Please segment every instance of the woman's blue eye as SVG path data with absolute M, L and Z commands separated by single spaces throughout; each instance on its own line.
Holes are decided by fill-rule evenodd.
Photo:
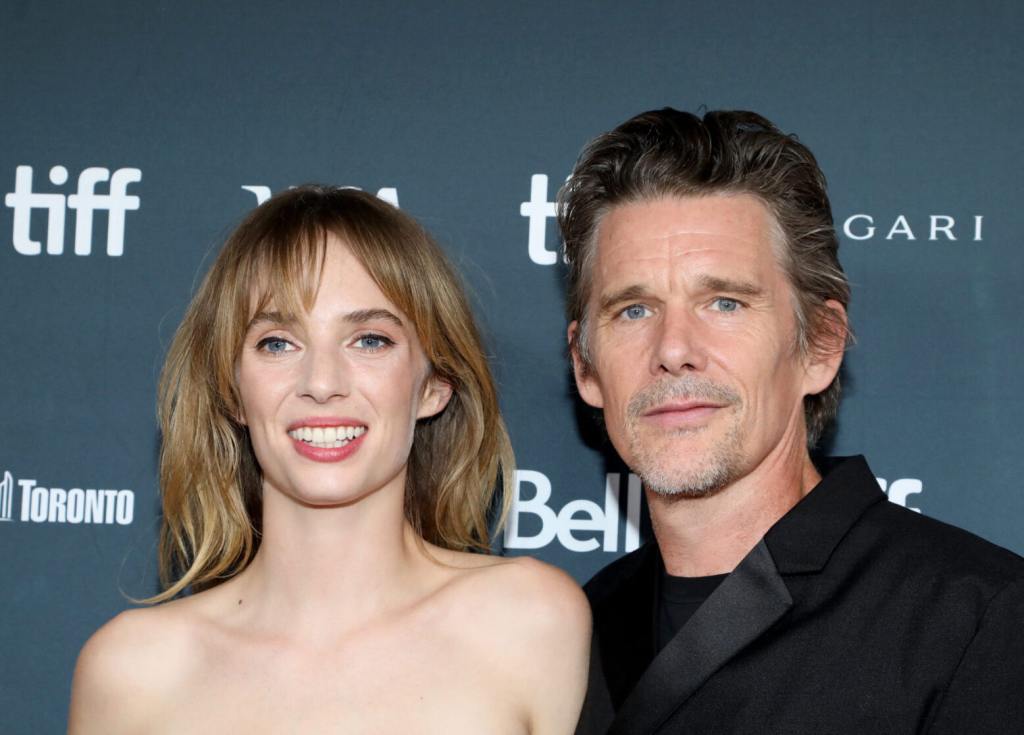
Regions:
M 395 344 L 392 340 L 385 336 L 377 334 L 368 334 L 362 336 L 358 339 L 356 345 L 369 351 L 377 351 L 386 347 Z
M 279 354 L 288 351 L 291 344 L 285 339 L 274 337 L 268 337 L 261 340 L 257 343 L 257 348 L 272 354 Z
M 739 308 L 740 304 L 739 302 L 733 299 L 722 297 L 716 299 L 714 303 L 717 305 L 719 311 L 724 312 L 734 312 Z
M 647 309 L 644 305 L 635 304 L 627 307 L 622 311 L 622 315 L 628 320 L 636 320 L 644 318 L 647 314 Z

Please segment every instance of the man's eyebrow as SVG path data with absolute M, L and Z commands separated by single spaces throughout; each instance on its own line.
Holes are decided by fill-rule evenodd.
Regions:
M 599 313 L 605 313 L 613 307 L 627 301 L 643 300 L 650 297 L 650 292 L 644 287 L 638 284 L 634 284 L 605 295 L 601 296 L 598 305 Z
M 391 322 L 396 326 L 400 328 L 405 327 L 402 321 L 399 317 L 389 310 L 381 308 L 372 308 L 349 312 L 343 316 L 345 321 L 356 324 L 362 324 L 373 321 L 379 320 L 383 320 Z
M 706 291 L 711 291 L 724 292 L 749 297 L 756 297 L 764 295 L 764 289 L 750 282 L 705 275 L 698 278 L 698 282 L 701 288 Z
M 702 290 L 722 292 L 753 298 L 764 295 L 764 289 L 750 282 L 708 275 L 698 277 L 698 284 Z M 599 313 L 605 313 L 614 307 L 625 302 L 646 300 L 652 298 L 651 293 L 643 285 L 633 284 L 600 297 L 598 304 Z

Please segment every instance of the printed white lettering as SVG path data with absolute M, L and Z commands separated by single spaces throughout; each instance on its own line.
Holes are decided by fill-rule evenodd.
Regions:
M 17 166 L 15 176 L 15 190 L 5 196 L 5 205 L 13 209 L 13 228 L 12 239 L 15 250 L 22 255 L 39 255 L 41 251 L 41 242 L 32 240 L 30 233 L 31 215 L 32 209 L 46 209 L 48 214 L 47 221 L 47 253 L 52 255 L 63 253 L 65 212 L 65 198 L 63 194 L 33 192 L 33 170 L 31 166 Z M 51 181 L 67 180 L 67 170 L 61 166 L 54 166 L 50 172 Z
M 48 514 L 48 495 L 47 488 L 39 486 L 32 488 L 31 499 L 30 517 L 32 521 L 37 523 L 46 521 Z
M 507 548 L 530 549 L 542 548 L 550 543 L 556 536 L 556 517 L 554 511 L 546 504 L 551 495 L 551 483 L 543 473 L 530 470 L 516 470 L 516 489 L 506 527 L 504 544 Z M 521 535 L 519 529 L 519 513 L 529 513 L 538 516 L 541 522 L 541 530 L 536 536 L 526 537 Z M 535 489 L 534 496 L 528 500 L 523 501 L 520 489 L 524 483 L 533 485 Z
M 898 479 L 889 484 L 885 478 L 875 478 L 883 492 L 887 493 L 889 501 L 918 513 L 922 512 L 919 508 L 907 506 L 907 498 L 911 495 L 923 493 L 923 484 L 921 480 L 912 478 Z
M 625 550 L 629 551 L 639 548 L 639 541 L 642 489 L 642 484 L 639 476 L 630 473 L 628 477 L 627 502 L 626 507 L 626 521 L 624 545 Z
M 68 208 L 76 210 L 75 255 L 90 255 L 92 247 L 93 210 L 108 210 L 108 225 L 106 250 L 108 256 L 117 257 L 123 255 L 125 220 L 126 211 L 139 209 L 140 203 L 139 197 L 127 194 L 128 184 L 140 182 L 142 175 L 140 169 L 130 168 L 118 169 L 111 175 L 107 168 L 91 167 L 85 169 L 79 176 L 77 193 L 68 197 Z M 96 184 L 107 181 L 109 177 L 109 194 L 95 194 Z
M 106 251 L 108 256 L 117 257 L 124 253 L 125 212 L 140 209 L 140 197 L 127 194 L 129 184 L 141 181 L 141 170 L 134 168 L 116 169 L 112 176 L 110 170 L 102 167 L 89 167 L 82 171 L 77 181 L 77 192 L 68 196 L 58 193 L 42 193 L 33 191 L 33 170 L 31 166 L 17 166 L 15 173 L 15 190 L 5 195 L 5 204 L 14 210 L 12 240 L 16 252 L 23 255 L 39 255 L 42 251 L 41 242 L 31 238 L 32 210 L 45 209 L 47 213 L 46 254 L 61 255 L 64 251 L 65 212 L 68 208 L 76 211 L 75 241 L 74 249 L 75 255 L 90 255 L 92 247 L 93 211 L 108 211 L 108 218 Z M 49 179 L 55 185 L 64 185 L 68 179 L 68 171 L 63 165 L 50 168 Z M 96 194 L 96 185 L 109 180 L 109 194 Z
M 556 202 L 548 201 L 548 176 L 543 174 L 533 174 L 531 178 L 531 190 L 530 201 L 520 203 L 520 215 L 528 219 L 528 253 L 531 261 L 539 265 L 553 265 L 557 259 L 557 252 L 546 249 L 547 219 L 557 216 Z
M 35 523 L 129 525 L 134 521 L 135 493 L 129 489 L 83 489 L 75 487 L 67 491 L 58 487 L 48 488 L 38 485 L 34 479 L 18 479 L 17 483 L 21 493 L 21 504 L 20 521 Z M 13 500 L 12 493 L 5 493 L 5 489 L 13 490 L 14 480 L 10 472 L 0 472 L 0 520 L 11 521 L 10 510 Z
M 504 539 L 505 548 L 536 549 L 546 546 L 556 539 L 568 550 L 578 552 L 594 551 L 600 548 L 611 553 L 618 550 L 618 532 L 621 515 L 619 510 L 621 477 L 618 473 L 608 473 L 606 477 L 604 507 L 588 499 L 571 499 L 557 514 L 548 504 L 552 493 L 550 480 L 542 473 L 531 470 L 517 470 L 516 495 L 512 502 Z M 627 513 L 623 547 L 626 552 L 639 548 L 639 523 L 641 499 L 640 479 L 630 473 L 627 488 Z M 520 514 L 533 514 L 540 522 L 540 531 L 532 536 L 524 536 L 520 524 Z M 534 495 L 524 501 L 521 488 L 523 483 L 534 485 Z M 581 536 L 576 532 L 590 532 L 595 534 L 588 537 Z M 603 535 L 602 539 L 597 538 L 596 533 Z
M 9 471 L 5 471 L 0 482 L 0 521 L 8 521 L 12 520 L 14 483 L 12 475 Z
M 125 489 L 116 493 L 116 522 L 120 525 L 128 525 L 133 521 L 134 507 L 134 493 L 130 490 Z
M 94 489 L 86 489 L 85 494 L 85 513 L 84 522 L 88 524 L 93 523 L 102 523 L 103 509 L 103 497 Z
M 65 516 L 66 490 L 59 488 L 51 488 L 49 491 L 49 497 L 48 522 L 65 522 Z
M 78 488 L 73 488 L 68 491 L 66 519 L 68 523 L 75 524 L 81 523 L 84 517 L 84 493 L 82 489 Z
M 605 515 L 598 504 L 592 501 L 584 499 L 576 499 L 567 503 L 558 514 L 557 531 L 557 537 L 561 544 L 570 551 L 581 552 L 593 551 L 602 545 L 595 538 L 577 539 L 573 534 L 573 530 L 590 531 L 602 530 L 605 524 Z M 577 514 L 584 514 L 584 518 L 576 518 Z
M 953 232 L 953 228 L 955 224 L 954 218 L 944 215 L 931 215 L 929 219 L 930 221 L 929 240 L 933 241 L 937 240 L 937 232 L 943 232 L 948 240 L 953 241 L 957 239 Z M 940 220 L 943 224 L 940 225 Z
M 856 241 L 871 240 L 876 234 L 875 218 L 867 214 L 859 213 L 848 216 L 843 222 L 842 231 L 846 238 Z M 928 241 L 959 241 L 956 230 L 956 217 L 944 214 L 928 214 Z M 913 227 L 906 215 L 900 214 L 895 217 L 884 239 L 889 240 L 900 237 L 910 241 L 917 241 Z M 983 240 L 982 228 L 984 215 L 973 215 L 974 226 L 971 240 L 978 242 Z M 962 238 L 967 238 L 969 233 L 961 231 Z
M 885 238 L 887 240 L 893 239 L 894 235 L 901 234 L 906 236 L 906 239 L 912 241 L 916 239 L 905 216 L 903 215 L 899 215 L 894 222 L 891 228 Z
M 857 214 L 849 217 L 844 221 L 843 229 L 845 236 L 853 240 L 866 240 L 872 238 L 875 233 L 875 228 L 873 225 L 873 218 L 865 214 Z M 866 221 L 868 226 L 864 229 L 863 234 L 855 234 L 852 229 L 852 225 L 857 220 L 862 220 Z
M 30 504 L 31 492 L 36 483 L 33 479 L 19 479 L 18 484 L 21 489 L 21 507 L 20 520 L 26 522 L 30 520 Z

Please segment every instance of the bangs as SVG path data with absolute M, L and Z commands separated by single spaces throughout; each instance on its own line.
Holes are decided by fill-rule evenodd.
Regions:
M 246 292 L 244 308 L 239 310 L 239 316 L 245 319 L 244 332 L 256 314 L 274 312 L 287 321 L 296 320 L 313 307 L 319 289 L 327 244 L 327 232 L 315 224 L 303 222 L 304 226 L 296 232 L 268 232 L 259 247 L 253 248 L 250 253 L 251 261 L 244 270 L 248 272 L 247 284 L 239 284 Z

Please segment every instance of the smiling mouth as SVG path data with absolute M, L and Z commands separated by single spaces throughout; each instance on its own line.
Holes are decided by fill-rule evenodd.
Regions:
M 303 442 L 313 447 L 323 449 L 343 447 L 364 434 L 367 430 L 367 426 L 310 427 L 305 426 L 287 432 L 292 439 Z

